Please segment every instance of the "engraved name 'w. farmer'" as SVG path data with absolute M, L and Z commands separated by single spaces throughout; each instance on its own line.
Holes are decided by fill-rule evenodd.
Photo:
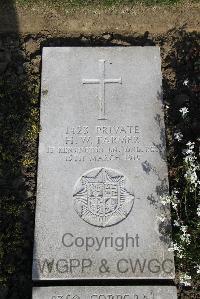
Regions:
M 113 83 L 117 83 L 122 84 L 122 79 L 121 77 L 117 79 L 106 79 L 105 76 L 105 61 L 104 59 L 100 59 L 99 62 L 99 67 L 100 79 L 82 79 L 82 84 L 99 84 L 99 104 L 100 108 L 99 113 L 99 120 L 104 120 L 106 119 L 105 112 L 105 85 L 108 84 Z

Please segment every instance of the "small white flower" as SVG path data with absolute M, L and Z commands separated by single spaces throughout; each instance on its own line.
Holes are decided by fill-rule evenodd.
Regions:
M 200 205 L 198 205 L 197 210 L 197 216 L 200 217 Z
M 187 86 L 189 82 L 188 78 L 187 80 L 186 78 L 183 83 L 183 85 Z
M 187 231 L 188 227 L 189 226 L 181 226 L 180 228 L 184 235 Z
M 181 245 L 179 245 L 175 242 L 173 243 L 172 241 L 171 244 L 169 248 L 168 249 L 169 252 L 175 252 L 177 256 L 181 259 L 182 259 L 184 255 L 183 252 L 183 248 L 182 250 Z
M 190 164 L 195 162 L 196 158 L 196 157 L 191 156 L 188 156 L 184 157 L 184 159 L 185 163 Z
M 178 247 L 177 243 L 173 242 L 175 243 L 171 242 L 171 244 L 169 248 L 168 247 L 168 251 L 174 251 L 172 252 L 176 251 L 179 251 L 179 247 Z
M 160 197 L 161 198 L 161 202 L 164 206 L 170 204 L 171 200 L 171 197 L 167 195 Z
M 183 137 L 183 134 L 180 132 L 176 132 L 175 134 L 174 132 L 174 137 L 177 141 L 181 141 Z
M 163 214 L 162 214 L 156 218 L 162 222 L 164 222 L 166 220 L 166 216 Z
M 176 220 L 174 220 L 174 226 L 176 227 L 180 227 L 180 223 Z
M 195 267 L 197 271 L 197 274 L 200 274 L 200 265 L 198 265 Z
M 187 275 L 186 273 L 182 273 L 180 276 L 180 283 L 186 286 L 191 286 L 191 276 Z
M 187 107 L 183 107 L 179 109 L 180 113 L 181 111 L 182 117 L 186 117 L 185 116 L 189 111 Z
M 181 226 L 180 229 L 183 233 L 180 237 L 180 238 L 182 242 L 187 242 L 185 243 L 190 244 L 191 242 L 190 236 L 191 238 L 191 236 L 188 232 L 187 234 L 188 226 Z
M 175 209 L 176 211 L 178 204 L 179 203 L 172 202 L 172 206 L 174 210 Z
M 178 190 L 174 189 L 173 191 L 172 189 L 171 198 L 171 202 L 172 206 L 176 211 L 179 201 L 177 197 L 177 194 L 180 192 Z
M 195 184 L 198 180 L 198 178 L 195 170 L 190 168 L 186 171 L 186 172 L 184 176 L 187 180 L 188 182 L 189 180 L 191 184 Z
M 184 255 L 182 252 L 177 252 L 177 257 L 181 259 L 185 256 Z
M 175 194 L 179 194 L 179 191 L 177 189 L 173 189 L 172 192 L 173 197 Z
M 194 149 L 195 143 L 190 141 L 186 144 L 188 147 L 188 148 L 193 149 Z
M 181 241 L 186 243 L 188 244 L 192 243 L 191 242 L 190 236 L 191 238 L 190 234 L 184 234 L 180 236 Z
M 193 153 L 193 149 L 190 149 L 190 148 L 184 151 L 184 152 L 188 157 L 189 155 L 191 159 L 192 157 L 190 155 L 194 154 Z

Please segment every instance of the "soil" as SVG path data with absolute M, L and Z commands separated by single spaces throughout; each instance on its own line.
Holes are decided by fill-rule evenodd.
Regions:
M 23 34 L 45 31 L 55 35 L 62 34 L 72 35 L 81 34 L 94 34 L 98 35 L 107 32 L 113 32 L 121 34 L 133 34 L 134 32 L 141 33 L 148 31 L 153 34 L 161 34 L 175 28 L 183 28 L 190 32 L 193 31 L 199 31 L 200 26 L 200 3 L 187 1 L 180 4 L 169 6 L 164 5 L 158 6 L 146 6 L 139 4 L 134 6 L 112 7 L 103 8 L 99 6 L 95 7 L 95 6 L 72 9 L 73 8 L 56 7 L 51 7 L 45 4 L 41 5 L 33 4 L 29 6 L 23 5 L 16 5 L 16 12 L 17 18 L 13 18 L 14 11 L 12 14 L 10 9 L 3 11 L 0 20 L 0 32 L 4 32 L 17 31 Z

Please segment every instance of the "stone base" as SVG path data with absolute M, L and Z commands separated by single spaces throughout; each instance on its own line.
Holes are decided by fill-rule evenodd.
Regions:
M 176 287 L 170 286 L 57 286 L 53 287 L 33 287 L 33 299 L 177 299 L 177 294 Z

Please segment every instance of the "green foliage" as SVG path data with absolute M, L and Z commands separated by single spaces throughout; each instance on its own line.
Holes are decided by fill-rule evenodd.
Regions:
M 199 124 L 200 104 L 199 100 L 200 90 L 200 79 L 199 75 L 200 71 L 199 42 L 198 35 L 182 32 L 173 43 L 172 52 L 168 54 L 167 61 L 176 73 L 175 81 L 170 92 L 169 87 L 165 95 L 166 107 L 166 116 L 168 144 L 168 159 L 170 171 L 170 176 L 171 196 L 165 199 L 166 202 L 171 203 L 172 209 L 173 241 L 171 248 L 175 253 L 176 269 L 179 279 L 179 283 L 188 286 L 194 286 L 200 279 L 200 242 L 199 238 L 200 234 L 200 173 L 199 140 L 200 129 Z M 172 57 L 173 65 L 171 62 Z

